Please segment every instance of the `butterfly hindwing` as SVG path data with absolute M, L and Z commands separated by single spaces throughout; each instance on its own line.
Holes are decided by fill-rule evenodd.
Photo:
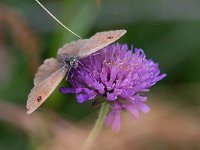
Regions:
M 26 108 L 28 109 L 27 113 L 29 114 L 36 110 L 50 95 L 59 84 L 65 76 L 67 72 L 69 69 L 64 66 L 54 72 L 48 77 L 35 85 L 31 91 L 28 97 L 27 104 Z
M 63 64 L 60 63 L 56 60 L 58 59 L 50 58 L 48 60 L 47 58 L 44 62 L 39 68 L 36 74 L 35 73 L 34 84 L 35 85 L 39 83 L 48 78 L 51 74 L 57 70 L 62 67 Z
M 81 40 L 74 41 L 66 44 L 61 48 L 58 49 L 57 55 L 60 56 L 67 56 L 71 57 L 75 56 L 76 57 L 80 49 L 84 47 L 88 42 L 88 39 L 79 39 Z

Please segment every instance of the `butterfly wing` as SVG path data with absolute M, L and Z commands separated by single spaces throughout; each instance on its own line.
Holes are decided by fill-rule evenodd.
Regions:
M 44 62 L 39 68 L 36 74 L 35 73 L 34 84 L 35 85 L 42 82 L 44 80 L 48 78 L 51 74 L 57 70 L 62 67 L 62 64 L 57 61 L 57 59 L 51 58 L 47 59 Z
M 26 114 L 30 114 L 38 108 L 50 95 L 59 84 L 65 76 L 69 68 L 66 68 L 66 66 L 64 66 L 58 63 L 56 59 L 51 58 L 44 61 L 44 64 L 41 65 L 37 73 L 36 74 L 34 81 L 34 86 L 30 93 L 28 97 L 26 108 L 28 109 Z
M 86 39 L 82 39 L 80 40 L 74 41 L 70 43 L 66 44 L 61 48 L 58 50 L 57 55 L 60 56 L 68 56 L 70 57 L 77 56 L 78 53 L 80 49 L 84 47 L 88 42 L 90 40 Z
M 88 40 L 79 51 L 77 56 L 79 56 L 81 58 L 85 57 L 105 47 L 114 42 L 124 35 L 126 32 L 126 30 L 122 29 L 124 30 L 107 31 L 103 32 L 99 32 L 97 33 L 89 39 Z

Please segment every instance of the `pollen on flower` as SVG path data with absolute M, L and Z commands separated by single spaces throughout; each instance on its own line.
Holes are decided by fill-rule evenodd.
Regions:
M 133 53 L 129 50 L 127 44 L 113 44 L 98 51 L 98 55 L 92 55 L 85 58 L 81 60 L 78 68 L 73 71 L 73 76 L 69 76 L 69 81 L 73 87 L 69 88 L 60 88 L 61 93 L 76 93 L 76 98 L 79 103 L 81 103 L 92 100 L 100 96 L 104 98 L 104 101 L 106 101 L 110 104 L 111 108 L 110 112 L 107 117 L 105 121 L 106 124 L 111 125 L 113 130 L 119 130 L 121 125 L 120 113 L 125 110 L 130 112 L 136 119 L 139 115 L 139 111 L 146 113 L 150 110 L 148 106 L 144 104 L 147 98 L 140 93 L 149 91 L 149 88 L 155 84 L 158 81 L 164 78 L 167 74 L 160 74 L 160 71 L 158 67 L 158 64 L 149 59 L 147 59 L 142 49 L 135 48 Z

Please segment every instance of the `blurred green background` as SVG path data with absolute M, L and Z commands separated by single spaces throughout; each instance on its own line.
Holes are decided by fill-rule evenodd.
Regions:
M 126 43 L 143 49 L 147 56 L 160 64 L 161 73 L 167 73 L 168 77 L 159 82 L 148 94 L 150 98 L 147 102 L 150 106 L 159 103 L 173 108 L 175 112 L 182 112 L 187 115 L 185 119 L 190 119 L 189 113 L 195 116 L 193 120 L 197 126 L 196 121 L 200 121 L 198 116 L 200 105 L 200 21 L 200 0 L 135 0 L 66 0 L 43 0 L 42 3 L 58 18 L 68 27 L 84 38 L 88 38 L 97 32 L 102 31 L 120 29 L 125 29 L 129 32 L 117 42 Z M 39 147 L 53 137 L 52 128 L 56 130 L 52 124 L 61 125 L 65 122 L 69 122 L 79 124 L 80 120 L 86 119 L 88 124 L 92 124 L 95 120 L 97 109 L 91 108 L 90 103 L 80 104 L 76 103 L 74 95 L 63 95 L 56 90 L 44 104 L 37 111 L 35 116 L 27 116 L 25 107 L 28 94 L 33 85 L 33 80 L 34 74 L 38 66 L 44 59 L 56 56 L 57 49 L 70 41 L 77 40 L 77 38 L 63 28 L 52 19 L 34 0 L 30 1 L 24 0 L 1 0 L 0 5 L 0 150 L 14 150 L 47 149 Z M 141 143 L 145 146 L 137 149 L 200 149 L 199 142 L 189 143 L 183 147 L 184 142 L 179 144 L 156 140 L 153 147 L 150 143 Z M 200 140 L 198 132 L 192 138 Z M 35 122 L 41 122 L 37 124 L 46 124 L 36 128 Z M 61 85 L 68 86 L 64 81 Z M 61 148 L 51 148 L 54 149 L 63 149 Z M 131 147 L 126 149 L 133 149 Z

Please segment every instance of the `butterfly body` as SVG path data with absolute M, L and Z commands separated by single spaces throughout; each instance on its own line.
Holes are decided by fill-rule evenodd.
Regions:
M 64 66 L 69 67 L 72 69 L 76 69 L 78 67 L 79 57 L 75 56 L 70 56 L 64 55 L 66 56 L 58 56 L 57 58 L 58 62 L 59 62 L 64 65 Z
M 70 69 L 76 69 L 78 67 L 78 63 L 79 59 L 78 57 L 67 57 L 65 60 L 65 61 L 68 65 L 68 66 L 72 68 Z
M 77 69 L 79 60 L 90 55 L 90 54 L 94 53 L 108 45 L 112 43 L 121 37 L 126 33 L 126 30 L 117 30 L 113 31 L 98 32 L 95 35 L 88 39 L 83 39 L 79 40 L 66 44 L 61 48 L 58 50 L 56 58 L 52 58 L 46 59 L 42 65 L 39 68 L 35 76 L 34 81 L 34 86 L 29 95 L 28 96 L 27 104 L 26 106 L 27 110 L 27 114 L 31 114 L 33 112 L 47 99 L 62 80 L 65 76 L 67 80 L 67 78 L 71 69 Z

